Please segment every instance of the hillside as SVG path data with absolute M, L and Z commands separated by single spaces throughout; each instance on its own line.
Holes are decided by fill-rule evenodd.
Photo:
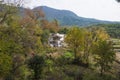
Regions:
M 88 18 L 80 17 L 71 11 L 67 10 L 61 10 L 55 9 L 45 6 L 38 6 L 40 7 L 36 7 L 32 10 L 38 10 L 42 8 L 42 9 L 44 12 L 46 16 L 46 19 L 51 20 L 49 21 L 56 19 L 57 19 L 62 26 L 67 26 L 65 25 L 70 26 L 74 25 L 81 26 L 85 26 L 99 24 L 106 24 L 113 23 L 115 22 L 106 21 L 98 20 L 90 18 Z

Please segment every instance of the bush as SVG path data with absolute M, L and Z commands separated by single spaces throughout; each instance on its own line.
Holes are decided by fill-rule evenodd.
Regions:
M 73 62 L 74 58 L 73 54 L 69 52 L 67 52 L 65 53 L 58 58 L 56 63 L 58 63 L 56 64 L 63 66 L 61 65 L 71 64 Z
M 41 78 L 42 72 L 43 67 L 45 62 L 44 63 L 44 58 L 41 56 L 35 55 L 35 56 L 29 59 L 27 65 L 28 63 L 28 67 L 33 70 L 34 74 L 33 77 L 35 80 L 39 80 Z

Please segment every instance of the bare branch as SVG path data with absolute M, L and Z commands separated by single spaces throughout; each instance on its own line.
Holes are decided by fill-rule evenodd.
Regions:
M 9 17 L 9 15 L 13 15 L 13 14 L 17 13 L 17 8 L 22 6 L 25 0 L 0 0 L 0 24 L 4 23 Z

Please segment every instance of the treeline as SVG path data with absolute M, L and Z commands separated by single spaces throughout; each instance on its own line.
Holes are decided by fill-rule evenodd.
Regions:
M 120 36 L 120 24 L 118 23 L 114 24 L 103 24 L 95 25 L 94 27 L 98 27 L 102 27 L 105 28 L 105 29 L 110 36 L 110 37 L 114 38 L 118 38 L 119 40 Z M 89 26 L 92 28 L 93 26 Z
M 3 80 L 120 80 L 118 72 L 120 71 L 113 67 L 114 65 L 113 63 L 115 59 L 115 53 L 112 46 L 112 42 L 109 41 L 110 36 L 107 33 L 104 28 L 92 27 L 94 28 L 86 28 L 88 29 L 75 27 L 67 28 L 63 28 L 59 27 L 57 20 L 50 22 L 44 19 L 44 12 L 41 11 L 43 10 L 32 11 L 28 9 L 25 12 L 25 16 L 21 18 L 21 17 L 17 15 L 18 10 L 16 6 L 15 5 L 9 6 L 4 5 L 1 1 L 0 8 L 1 8 L 0 15 L 0 79 Z M 48 41 L 50 33 L 62 33 L 66 34 L 65 40 L 66 46 L 62 48 L 52 47 L 49 46 Z

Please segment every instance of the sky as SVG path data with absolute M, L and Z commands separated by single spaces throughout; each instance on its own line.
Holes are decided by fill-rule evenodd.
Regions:
M 57 9 L 64 10 L 68 10 L 72 11 L 76 14 L 81 17 L 92 18 L 93 18 L 101 20 L 116 21 L 120 21 L 120 3 L 118 3 L 114 0 L 28 0 L 25 5 L 25 7 L 33 8 L 39 6 L 46 6 Z

